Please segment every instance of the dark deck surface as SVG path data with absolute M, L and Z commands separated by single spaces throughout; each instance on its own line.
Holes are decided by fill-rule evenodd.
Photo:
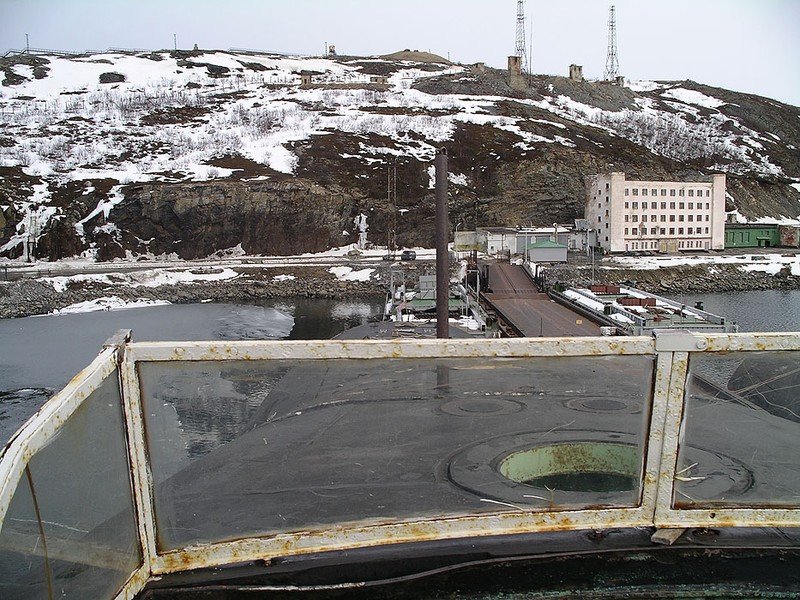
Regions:
M 539 292 L 521 266 L 499 263 L 488 266 L 489 272 L 488 284 L 492 292 L 483 295 L 504 318 L 526 337 L 557 336 L 601 336 L 600 326 L 586 318 L 551 300 L 546 294 Z

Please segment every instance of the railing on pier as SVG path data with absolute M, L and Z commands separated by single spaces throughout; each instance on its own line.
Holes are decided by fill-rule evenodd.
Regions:
M 134 597 L 152 576 L 230 563 L 387 544 L 550 531 L 639 527 L 800 527 L 800 378 L 800 334 L 696 334 L 672 330 L 653 337 L 384 341 L 135 343 L 123 337 L 112 342 L 13 437 L 0 459 L 0 594 L 4 597 Z

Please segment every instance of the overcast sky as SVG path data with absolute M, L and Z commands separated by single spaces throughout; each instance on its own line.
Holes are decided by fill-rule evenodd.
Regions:
M 75 50 L 121 48 L 172 48 L 174 32 L 180 48 L 253 48 L 308 54 L 322 53 L 325 42 L 334 43 L 341 54 L 382 54 L 405 48 L 428 50 L 464 63 L 482 61 L 501 68 L 514 49 L 516 0 L 91 0 L 0 0 L 0 50 L 25 47 L 25 33 L 30 34 L 30 47 Z M 620 72 L 630 79 L 690 79 L 735 90 L 755 93 L 800 106 L 800 0 L 616 0 Z M 567 75 L 569 63 L 583 64 L 585 77 L 601 77 L 606 62 L 608 2 L 600 0 L 526 0 L 527 26 L 533 30 L 533 72 Z

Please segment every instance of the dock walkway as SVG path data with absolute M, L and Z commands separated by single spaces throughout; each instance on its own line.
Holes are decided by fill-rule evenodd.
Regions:
M 491 291 L 482 295 L 508 323 L 525 337 L 560 336 L 601 336 L 600 326 L 586 318 L 553 301 L 544 293 L 540 292 L 521 266 L 502 263 L 488 264 L 488 286 Z

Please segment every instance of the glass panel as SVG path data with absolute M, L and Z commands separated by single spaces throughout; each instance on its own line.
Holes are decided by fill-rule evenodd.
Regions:
M 13 496 L 0 533 L 0 598 L 11 600 L 27 598 L 48 598 L 48 582 L 41 535 L 27 476 L 23 473 Z
M 800 386 L 800 351 L 775 351 L 769 352 L 698 353 L 691 355 L 685 401 L 683 433 L 679 450 L 675 491 L 673 502 L 676 507 L 717 506 L 800 505 Z
M 118 378 L 116 371 L 102 383 L 69 418 L 48 444 L 32 457 L 29 466 L 33 483 L 32 489 L 38 507 L 45 539 L 54 597 L 65 598 L 110 598 L 116 594 L 142 562 L 134 511 Z M 25 584 L 19 597 L 30 598 L 48 597 L 41 590 L 42 573 L 37 569 L 28 579 L 32 585 Z M 37 534 L 39 526 L 34 516 L 28 535 Z M 1 535 L 6 536 L 6 524 Z M 41 545 L 33 553 L 41 552 Z
M 350 522 L 392 521 L 515 510 L 556 510 L 602 506 L 635 506 L 639 502 L 643 447 L 649 415 L 654 359 L 648 356 L 613 356 L 506 359 L 394 359 L 306 361 L 251 361 L 140 363 L 139 369 L 153 477 L 160 549 Z

